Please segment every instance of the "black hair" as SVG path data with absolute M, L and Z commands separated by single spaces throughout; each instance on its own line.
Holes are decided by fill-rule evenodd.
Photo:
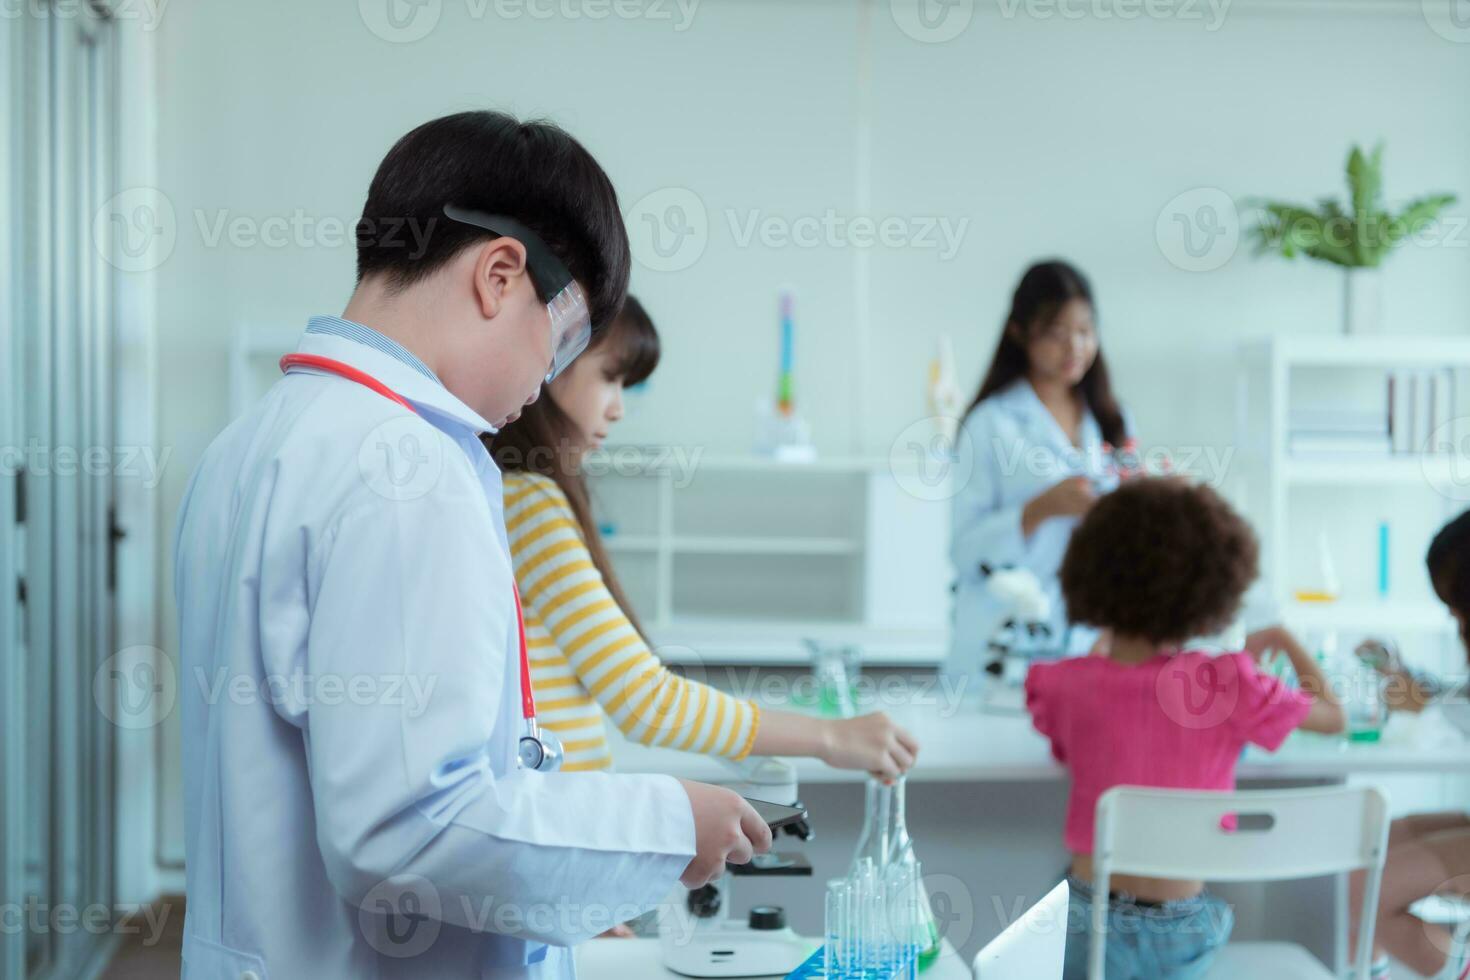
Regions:
M 1172 477 L 1148 477 L 1129 480 L 1097 501 L 1073 532 L 1058 574 L 1068 614 L 1075 621 L 1158 643 L 1179 642 L 1214 633 L 1230 623 L 1257 571 L 1259 545 L 1250 525 L 1212 488 Z
M 1090 284 L 1080 270 L 1059 258 L 1034 264 L 1025 272 L 1016 289 L 988 370 L 969 410 L 1027 373 L 1029 362 L 1023 338 L 1039 327 L 1049 324 L 1069 300 L 1080 299 L 1097 311 Z M 1098 423 L 1104 440 L 1120 448 L 1128 438 L 1123 418 L 1113 391 L 1100 343 L 1094 361 L 1077 386 Z
M 544 121 L 521 121 L 501 112 L 482 110 L 445 116 L 420 125 L 394 143 L 374 175 L 357 229 L 357 281 L 383 275 L 391 289 L 403 289 L 440 269 L 465 247 L 494 237 L 489 231 L 448 219 L 442 212 L 446 204 L 513 217 L 531 229 L 561 259 L 585 291 L 595 332 L 613 320 L 626 295 L 631 265 L 629 245 L 615 190 L 603 169 L 580 143 L 554 124 Z
M 629 294 L 620 313 L 615 319 L 603 342 L 614 347 L 615 351 L 611 373 L 621 378 L 624 387 L 636 386 L 649 378 L 657 367 L 661 354 L 660 341 L 651 317 L 637 298 Z
M 539 473 L 550 478 L 566 496 L 592 561 L 621 610 L 646 641 L 647 635 L 634 611 L 613 568 L 597 524 L 584 474 L 561 450 L 573 440 L 575 424 L 557 404 L 549 387 L 539 399 L 524 408 L 519 419 L 506 425 L 495 434 L 485 434 L 480 438 L 502 471 Z M 660 343 L 653 321 L 640 302 L 630 294 L 609 329 L 592 340 L 587 352 L 608 347 L 612 354 L 608 371 L 626 387 L 641 383 L 653 373 L 660 358 Z
M 1461 618 L 1470 621 L 1470 509 L 1443 526 L 1433 539 L 1426 554 L 1426 566 L 1436 595 L 1452 610 L 1460 614 Z M 1462 639 L 1470 648 L 1470 637 L 1462 626 Z

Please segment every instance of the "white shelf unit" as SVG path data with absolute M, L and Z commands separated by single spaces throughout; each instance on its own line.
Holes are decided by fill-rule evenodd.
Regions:
M 1470 483 L 1463 495 L 1442 492 L 1470 475 L 1470 458 L 1422 452 L 1296 456 L 1289 449 L 1290 411 L 1304 399 L 1339 390 L 1360 395 L 1357 409 L 1378 390 L 1380 403 L 1387 410 L 1386 379 L 1389 371 L 1404 369 L 1449 369 L 1455 373 L 1454 391 L 1465 392 L 1464 376 L 1470 372 L 1470 337 L 1301 335 L 1260 340 L 1242 347 L 1237 394 L 1237 496 L 1252 514 L 1262 541 L 1262 572 L 1289 623 L 1303 630 L 1452 635 L 1454 622 L 1429 589 L 1421 563 L 1431 532 L 1470 502 Z M 1293 589 L 1303 586 L 1302 566 L 1315 562 L 1317 534 L 1325 532 L 1343 584 L 1343 596 L 1331 603 L 1296 602 Z M 1379 596 L 1375 588 L 1377 523 L 1389 520 L 1391 567 L 1389 596 Z M 1452 418 L 1465 414 L 1464 403 L 1450 406 Z
M 908 493 L 888 458 L 841 457 L 794 464 L 748 456 L 696 456 L 682 468 L 658 463 L 660 453 L 619 446 L 589 460 L 590 485 L 597 516 L 624 588 L 667 663 L 801 665 L 810 659 L 803 640 L 858 646 L 867 664 L 930 665 L 938 663 L 947 651 L 949 606 L 948 501 L 920 499 Z
M 1381 403 L 1387 412 L 1386 376 L 1392 369 L 1453 369 L 1455 392 L 1466 392 L 1465 376 L 1470 372 L 1470 337 L 1307 335 L 1275 338 L 1249 345 L 1242 351 L 1237 418 L 1238 496 L 1251 514 L 1262 542 L 1262 570 L 1288 624 L 1314 649 L 1335 648 L 1344 659 L 1365 636 L 1393 637 L 1411 665 L 1445 676 L 1463 676 L 1465 659 L 1453 619 L 1429 588 L 1422 560 L 1432 534 L 1468 502 L 1437 490 L 1457 482 L 1458 467 L 1470 472 L 1470 460 L 1413 453 L 1300 458 L 1289 453 L 1289 414 L 1293 406 L 1336 389 L 1365 400 L 1378 384 Z M 1348 780 L 1379 786 L 1389 792 L 1395 814 L 1463 807 L 1470 798 L 1470 782 L 1462 776 L 1371 775 Z M 1342 587 L 1340 598 L 1330 603 L 1296 601 L 1292 590 L 1315 583 L 1302 578 L 1315 567 L 1317 535 L 1326 533 Z M 1390 527 L 1390 588 L 1387 596 L 1377 595 L 1377 524 L 1386 518 Z M 1451 418 L 1466 412 L 1464 403 L 1451 406 Z
M 672 454 L 623 446 L 588 460 L 589 483 L 600 523 L 616 527 L 604 540 L 629 598 L 666 662 L 682 664 L 803 665 L 810 659 L 803 639 L 862 648 L 865 664 L 934 666 L 947 653 L 951 574 L 948 561 L 949 499 L 920 499 L 906 491 L 889 458 L 834 456 L 793 464 L 749 455 Z M 230 402 L 232 418 L 239 415 L 279 377 L 278 358 L 296 348 L 303 328 L 234 330 L 230 350 Z

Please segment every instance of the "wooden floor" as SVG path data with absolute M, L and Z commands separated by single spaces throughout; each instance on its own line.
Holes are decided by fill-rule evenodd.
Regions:
M 100 980 L 156 980 L 180 977 L 182 964 L 181 953 L 185 905 L 183 896 L 166 896 L 154 904 L 151 921 L 140 914 L 126 924 L 137 931 L 123 936 L 123 942 Z

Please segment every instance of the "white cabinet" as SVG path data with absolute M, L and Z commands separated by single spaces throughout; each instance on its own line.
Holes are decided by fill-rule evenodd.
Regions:
M 1303 409 L 1312 414 L 1388 410 L 1388 373 L 1422 377 L 1431 371 L 1449 379 L 1452 392 L 1469 392 L 1470 337 L 1300 335 L 1263 340 L 1242 349 L 1238 382 L 1236 455 L 1230 492 L 1252 518 L 1262 543 L 1262 572 L 1288 623 L 1312 648 L 1330 648 L 1346 659 L 1357 642 L 1369 635 L 1395 638 L 1411 665 L 1445 676 L 1464 677 L 1466 657 L 1451 616 L 1431 591 L 1423 558 L 1434 532 L 1470 504 L 1470 454 L 1467 450 L 1464 399 L 1452 398 L 1414 444 L 1393 452 L 1292 452 L 1292 420 Z M 1405 776 L 1387 781 L 1395 814 L 1465 805 L 1470 793 L 1467 778 Z M 1299 602 L 1296 591 L 1315 587 L 1321 578 L 1320 544 L 1324 540 L 1341 584 L 1334 602 Z M 1379 523 L 1388 524 L 1388 590 L 1383 595 L 1379 582 Z
M 685 457 L 621 446 L 590 458 L 587 465 L 595 513 L 624 589 L 668 662 L 803 663 L 808 657 L 802 639 L 859 646 L 867 663 L 936 663 L 946 650 L 951 576 L 947 558 L 949 501 L 922 499 L 910 493 L 888 459 L 836 458 L 806 463 L 783 463 L 752 457 Z
M 1454 623 L 1430 590 L 1422 560 L 1431 537 L 1444 522 L 1470 504 L 1469 458 L 1463 446 L 1443 439 L 1398 452 L 1293 452 L 1291 440 L 1292 419 L 1303 413 L 1324 415 L 1387 411 L 1389 372 L 1440 372 L 1461 381 L 1470 371 L 1470 338 L 1455 337 L 1301 335 L 1272 338 L 1243 347 L 1237 389 L 1237 434 L 1230 492 L 1252 518 L 1262 542 L 1262 575 L 1292 623 L 1308 630 L 1338 629 L 1350 634 L 1375 630 L 1444 638 Z M 1295 593 L 1320 585 L 1323 540 L 1340 581 L 1339 599 L 1331 603 L 1298 602 Z M 1389 525 L 1388 593 L 1379 593 L 1379 523 Z M 1451 405 L 1449 420 L 1438 420 L 1442 432 L 1466 411 L 1465 404 Z

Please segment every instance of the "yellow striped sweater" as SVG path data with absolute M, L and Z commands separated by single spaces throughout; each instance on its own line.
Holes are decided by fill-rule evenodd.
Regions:
M 563 739 L 566 771 L 608 769 L 612 762 L 603 719 L 609 717 L 625 735 L 637 742 L 741 759 L 750 751 L 759 723 L 759 709 L 753 704 L 675 675 L 663 666 L 618 606 L 593 563 L 567 498 L 550 478 L 537 474 L 505 473 L 505 518 L 515 574 L 521 591 L 538 721 Z

